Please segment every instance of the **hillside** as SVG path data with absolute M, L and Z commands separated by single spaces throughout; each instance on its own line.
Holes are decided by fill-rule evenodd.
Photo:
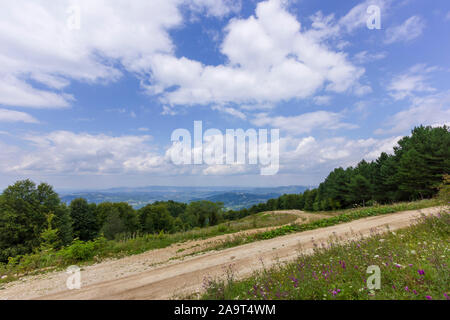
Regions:
M 89 203 L 116 202 L 126 202 L 134 208 L 139 209 L 150 203 L 157 201 L 166 201 L 171 200 L 181 202 L 188 202 L 200 200 L 206 200 L 224 203 L 224 207 L 228 209 L 238 210 L 244 208 L 248 208 L 252 206 L 280 196 L 284 194 L 300 193 L 308 189 L 308 187 L 302 186 L 289 186 L 260 188 L 250 187 L 178 187 L 148 186 L 150 187 L 132 188 L 117 188 L 95 191 L 77 191 L 66 193 L 61 193 L 61 200 L 67 204 L 77 198 L 85 198 Z

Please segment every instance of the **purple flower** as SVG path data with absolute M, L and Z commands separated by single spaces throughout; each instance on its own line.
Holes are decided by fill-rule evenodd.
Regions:
M 418 294 L 416 290 L 413 290 L 413 292 L 416 296 Z
M 425 271 L 423 269 L 419 269 L 418 271 L 419 275 L 425 275 Z
M 407 285 L 405 288 L 405 291 L 409 291 L 409 289 Z
M 426 297 L 427 300 L 432 300 L 432 297 L 428 295 Z
M 296 288 L 298 287 L 298 282 L 299 280 L 293 276 L 289 278 L 295 283 L 293 284 L 295 289 Z
M 444 297 L 445 295 L 446 300 L 450 300 L 449 295 L 448 297 L 447 293 L 444 293 Z

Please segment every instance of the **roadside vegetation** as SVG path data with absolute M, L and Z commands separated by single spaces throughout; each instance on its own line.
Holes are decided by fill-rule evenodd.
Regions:
M 14 280 L 23 275 L 35 272 L 49 271 L 66 267 L 74 264 L 78 264 L 98 262 L 108 258 L 118 258 L 130 255 L 137 254 L 156 249 L 164 248 L 176 243 L 182 243 L 191 240 L 204 239 L 226 234 L 253 229 L 272 227 L 288 224 L 296 220 L 298 216 L 291 214 L 280 214 L 260 213 L 238 220 L 225 222 L 215 226 L 203 228 L 199 228 L 185 232 L 149 234 L 141 236 L 120 238 L 113 240 L 109 240 L 104 237 L 100 237 L 94 240 L 88 241 L 84 241 L 76 240 L 70 245 L 57 250 L 50 246 L 43 244 L 39 249 L 32 253 L 9 258 L 8 263 L 4 264 L 0 264 L 0 277 L 4 277 L 0 282 L 5 282 Z
M 115 258 L 165 247 L 175 243 L 233 233 L 263 227 L 286 225 L 268 231 L 232 237 L 210 249 L 219 249 L 297 232 L 329 226 L 365 217 L 434 206 L 443 203 L 448 205 L 448 200 L 434 199 L 440 186 L 448 191 L 450 167 L 450 132 L 447 126 L 434 128 L 421 126 L 414 129 L 411 135 L 400 140 L 392 155 L 383 154 L 375 161 L 369 163 L 363 160 L 355 167 L 335 169 L 317 189 L 307 190 L 301 194 L 284 195 L 247 209 L 225 211 L 222 204 L 209 201 L 194 201 L 188 204 L 172 201 L 155 202 L 137 210 L 126 203 L 89 203 L 83 198 L 75 199 L 68 205 L 62 202 L 52 186 L 45 183 L 37 185 L 29 180 L 19 181 L 5 189 L 0 196 L 0 275 L 1 281 L 37 270 L 50 270 L 74 264 L 97 262 L 107 258 Z M 279 215 L 267 216 L 262 212 L 289 209 L 305 210 L 309 212 L 324 213 L 333 217 L 300 224 L 285 225 L 296 219 L 291 215 Z M 400 201 L 412 202 L 395 204 Z
M 295 223 L 287 225 L 267 231 L 259 232 L 249 235 L 244 234 L 236 235 L 231 235 L 225 240 L 202 251 L 221 250 L 257 241 L 270 239 L 284 235 L 327 227 L 363 218 L 410 210 L 417 210 L 435 206 L 444 205 L 446 202 L 440 198 L 436 198 L 434 199 L 424 200 L 413 202 L 363 208 L 359 208 L 348 210 L 339 211 L 335 212 L 333 217 L 329 218 L 325 218 L 314 221 L 308 223 L 300 224 Z
M 300 255 L 296 261 L 288 264 L 280 264 L 268 270 L 265 269 L 244 280 L 236 280 L 233 273 L 232 264 L 227 270 L 223 280 L 205 278 L 204 291 L 201 295 L 200 299 L 278 300 L 282 299 L 305 300 L 365 300 L 370 299 L 421 300 L 450 300 L 450 214 L 444 212 L 438 216 L 424 217 L 415 225 L 403 230 L 381 234 L 374 234 L 368 238 L 352 241 L 342 245 L 333 244 L 335 239 L 330 239 L 329 243 L 315 244 L 314 253 Z M 370 266 L 380 267 L 381 285 L 379 290 L 370 290 L 367 283 L 369 275 L 366 270 Z

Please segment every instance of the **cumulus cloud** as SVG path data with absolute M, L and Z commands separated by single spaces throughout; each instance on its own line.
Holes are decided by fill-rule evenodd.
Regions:
M 386 31 L 386 36 L 385 43 L 390 44 L 396 42 L 407 42 L 411 41 L 420 36 L 425 28 L 425 23 L 422 17 L 416 16 L 412 16 L 400 25 L 389 28 Z
M 427 84 L 426 81 L 428 77 L 427 74 L 437 69 L 433 67 L 428 67 L 422 64 L 419 64 L 412 67 L 405 73 L 395 76 L 391 81 L 387 88 L 391 95 L 395 100 L 399 100 L 414 96 L 417 92 L 432 92 L 436 90 Z
M 358 128 L 353 124 L 342 122 L 343 115 L 339 113 L 324 111 L 317 111 L 294 116 L 272 116 L 266 113 L 260 113 L 250 120 L 255 126 L 264 126 L 268 125 L 274 128 L 278 128 L 281 130 L 286 131 L 292 134 L 300 134 L 309 133 L 315 129 L 319 128 L 323 130 L 334 130 L 343 128 L 350 129 Z
M 370 53 L 367 51 L 361 51 L 354 55 L 353 61 L 354 61 L 357 63 L 363 64 L 366 63 L 383 59 L 387 56 L 387 52 Z
M 366 27 L 367 21 L 370 16 L 367 12 L 368 6 L 374 5 L 380 8 L 381 13 L 383 18 L 388 13 L 388 9 L 390 6 L 392 1 L 386 0 L 367 0 L 362 2 L 354 7 L 344 16 L 339 20 L 339 26 L 344 29 L 348 32 L 352 32 L 357 29 L 362 27 Z
M 258 4 L 254 15 L 244 19 L 233 18 L 225 28 L 226 35 L 220 48 L 221 52 L 229 59 L 227 64 L 215 66 L 207 65 L 184 57 L 178 58 L 169 54 L 155 55 L 152 59 L 152 76 L 147 88 L 150 94 L 160 94 L 162 101 L 172 105 L 187 105 L 215 103 L 223 105 L 228 103 L 249 104 L 268 104 L 295 98 L 307 98 L 320 89 L 336 92 L 345 92 L 353 87 L 364 72 L 364 69 L 356 67 L 349 62 L 345 54 L 332 51 L 311 34 L 302 30 L 300 22 L 289 13 L 280 0 L 269 0 Z
M 327 105 L 331 102 L 332 98 L 329 96 L 317 96 L 313 98 L 313 102 L 317 105 L 324 106 L 322 105 Z
M 420 97 L 415 97 L 411 98 L 411 105 L 406 109 L 396 113 L 385 121 L 385 128 L 380 128 L 374 132 L 378 134 L 395 133 L 403 133 L 418 125 L 442 125 L 450 123 L 450 92 L 446 92 L 427 95 Z
M 23 112 L 21 112 L 5 109 L 0 109 L 0 122 L 16 122 L 33 123 L 37 123 L 39 122 L 35 118 L 28 114 Z
M 384 139 L 376 139 L 372 138 L 364 139 L 352 139 L 341 137 L 318 139 L 312 136 L 308 136 L 301 138 L 284 138 L 281 144 L 282 172 L 299 173 L 314 172 L 320 175 L 325 176 L 333 169 L 340 166 L 344 167 L 353 166 L 363 159 L 367 161 L 371 161 L 375 159 L 383 152 L 392 153 L 393 149 L 400 137 L 395 136 Z
M 234 117 L 236 117 L 242 120 L 246 120 L 246 115 L 242 112 L 234 108 L 222 106 L 220 105 L 215 105 L 217 106 L 213 106 L 212 109 L 220 112 L 228 114 Z
M 73 97 L 61 92 L 72 80 L 103 83 L 117 80 L 121 75 L 122 67 L 139 75 L 148 72 L 151 58 L 156 53 L 173 54 L 174 46 L 168 33 L 170 29 L 182 25 L 183 17 L 179 7 L 184 6 L 215 16 L 222 16 L 236 9 L 238 2 L 223 0 L 214 1 L 204 0 L 154 0 L 150 1 L 102 0 L 95 1 L 85 0 L 74 1 L 68 0 L 57 1 L 50 5 L 44 0 L 29 1 L 25 0 L 3 2 L 0 14 L 0 90 L 0 104 L 12 106 L 35 107 L 68 107 Z M 44 87 L 39 89 L 30 84 L 30 79 L 40 83 Z M 79 20 L 80 25 L 70 26 L 72 19 Z
M 10 164 L 9 170 L 15 172 L 34 172 L 51 173 L 82 174 L 86 173 L 95 174 L 121 173 L 128 172 L 147 172 L 163 170 L 163 157 L 156 155 L 149 143 L 151 137 L 147 135 L 137 136 L 125 136 L 115 137 L 102 134 L 96 135 L 84 133 L 75 133 L 67 131 L 56 131 L 42 135 L 28 135 L 23 139 L 31 143 L 31 151 L 23 153 Z

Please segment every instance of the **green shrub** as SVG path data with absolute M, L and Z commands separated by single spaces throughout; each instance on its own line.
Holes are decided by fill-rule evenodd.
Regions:
M 60 253 L 66 261 L 75 262 L 86 261 L 90 260 L 94 257 L 95 253 L 95 243 L 91 241 L 86 241 L 86 242 L 79 240 L 75 240 L 71 245 L 67 247 L 60 251 Z

